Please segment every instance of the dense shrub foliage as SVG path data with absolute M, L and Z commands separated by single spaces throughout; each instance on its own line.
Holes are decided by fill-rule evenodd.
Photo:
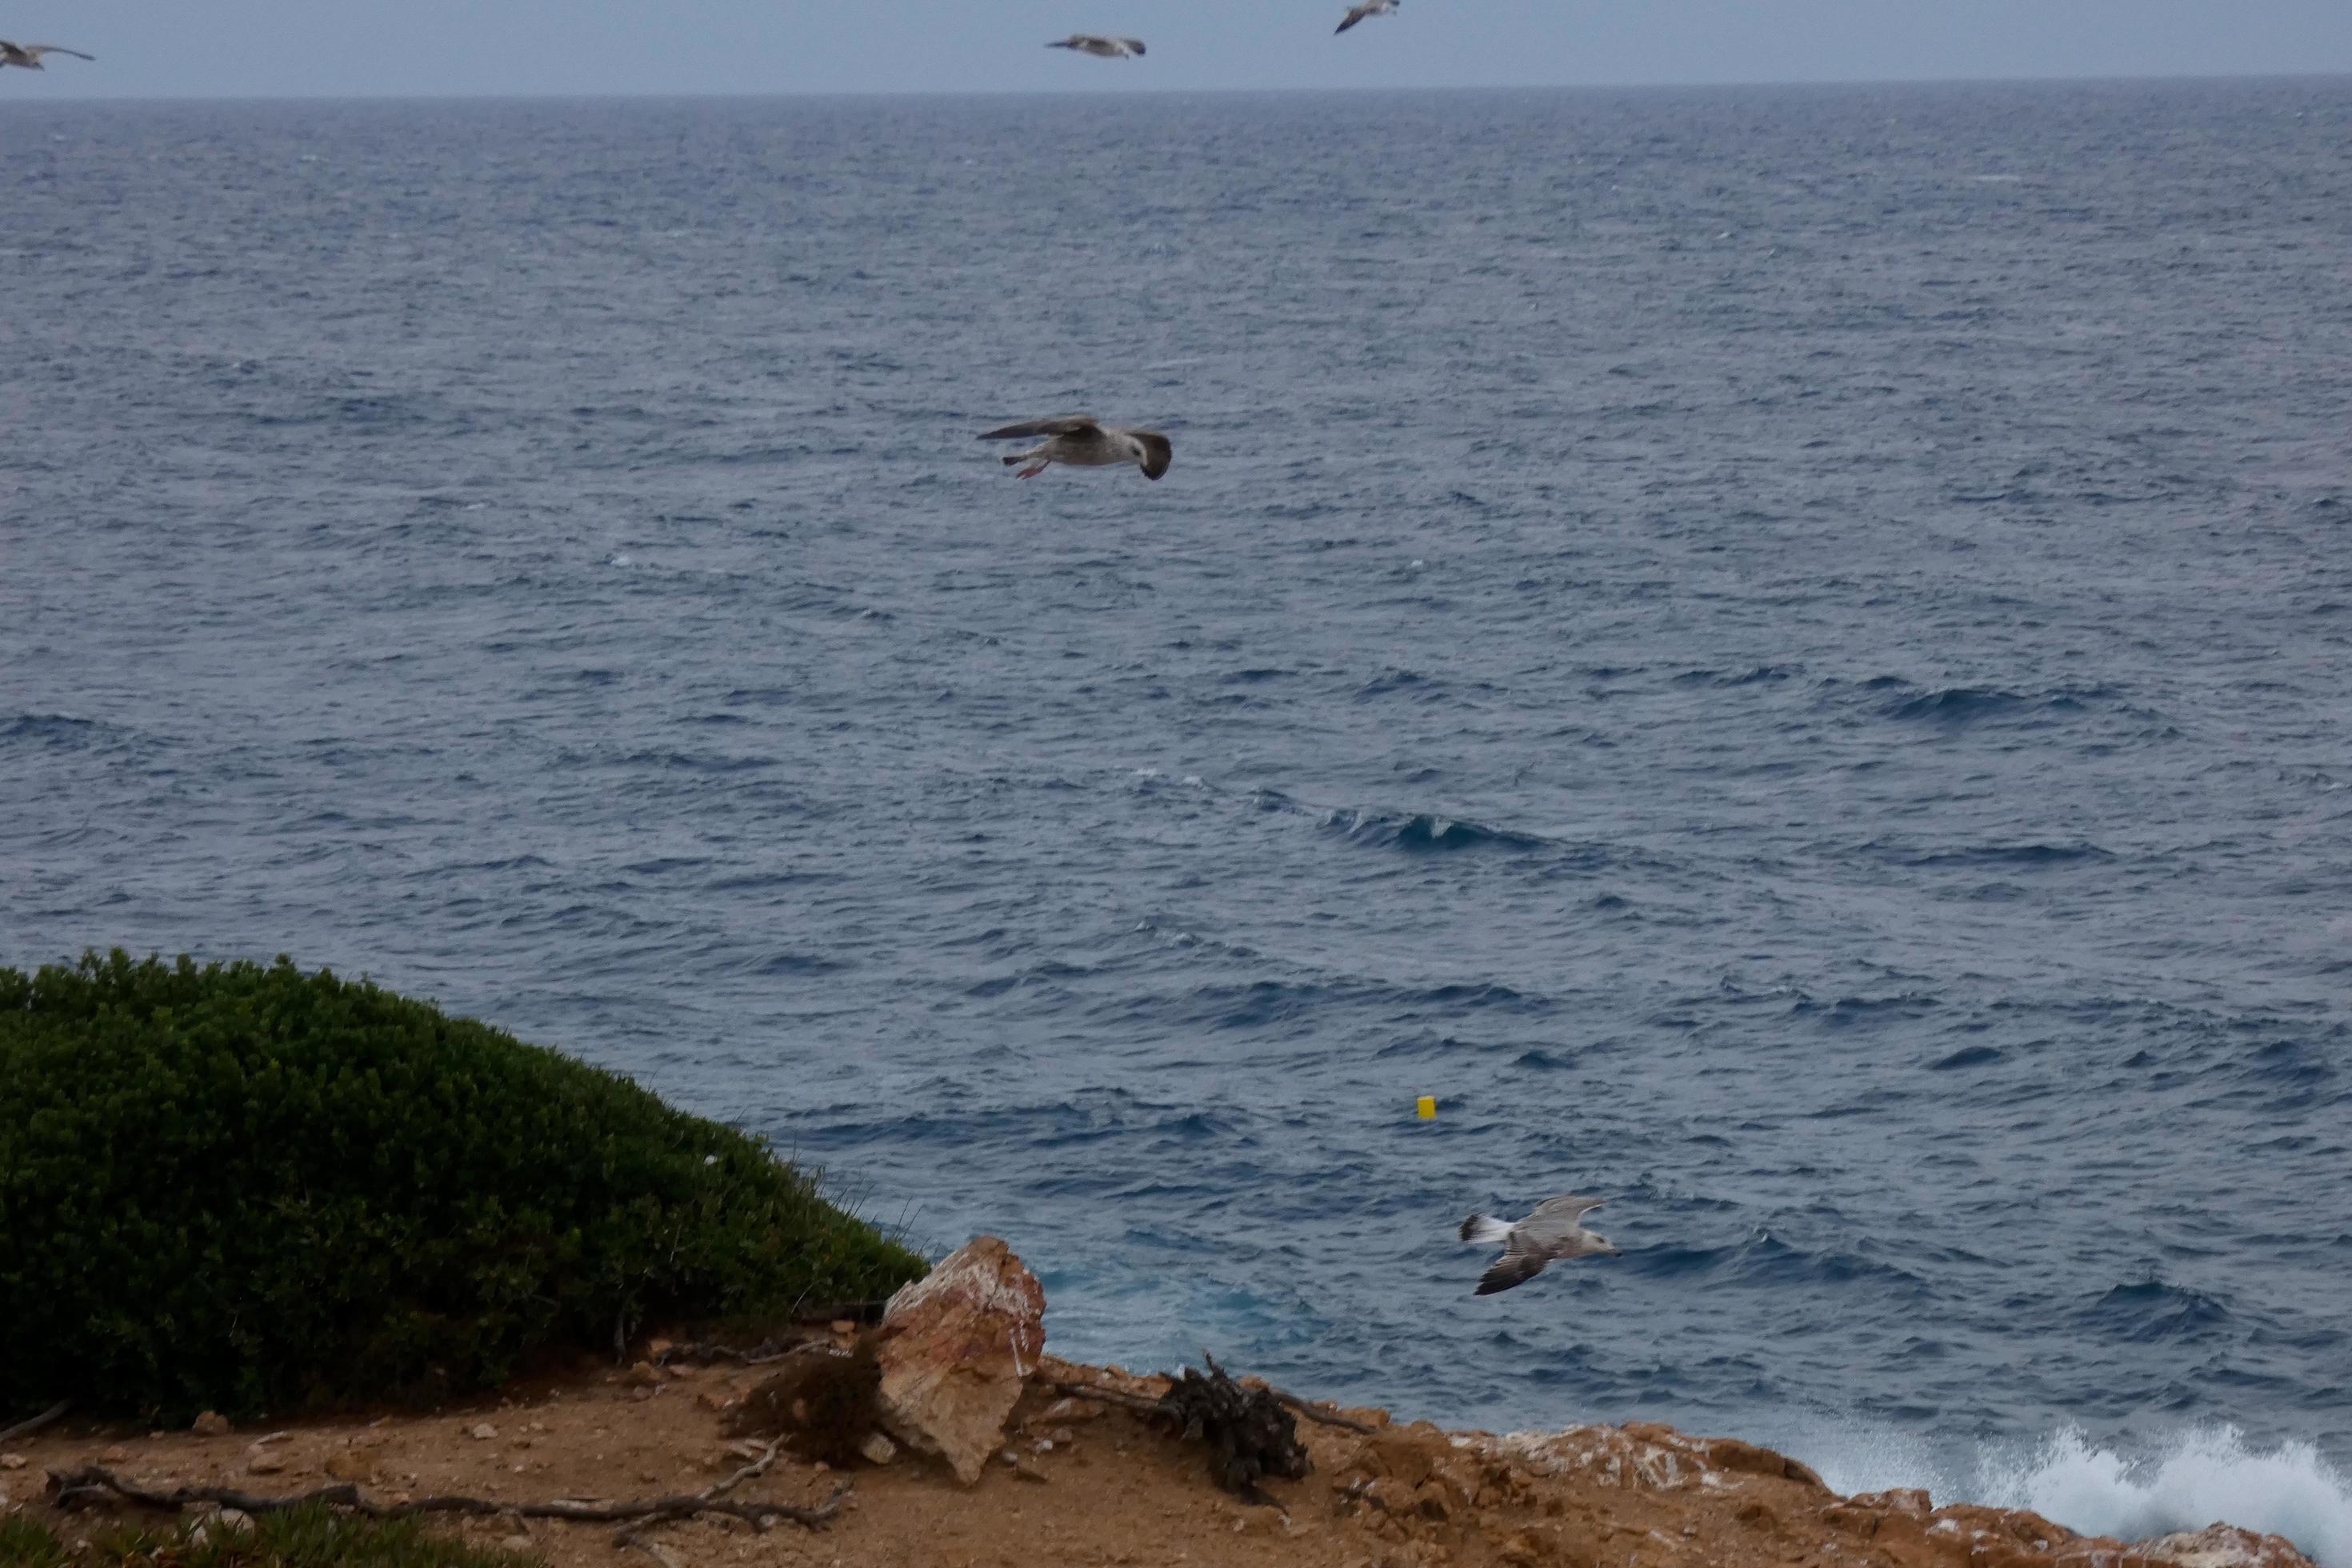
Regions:
M 134 962 L 121 952 L 32 974 L 0 968 L 0 1420 L 69 1396 L 85 1408 L 179 1418 L 206 1407 L 235 1415 L 491 1386 L 544 1352 L 614 1348 L 616 1337 L 650 1319 L 746 1317 L 882 1294 L 922 1272 L 920 1260 L 833 1207 L 756 1139 L 673 1110 L 624 1079 L 371 985 L 277 965 Z

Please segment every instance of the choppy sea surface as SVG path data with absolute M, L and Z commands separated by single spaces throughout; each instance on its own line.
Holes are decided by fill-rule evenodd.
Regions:
M 1482 94 L 498 104 L 0 105 L 0 962 L 29 965 L 98 946 L 299 959 L 436 997 L 763 1133 L 932 1250 L 1001 1231 L 1040 1269 L 1064 1352 L 1160 1366 L 1209 1350 L 1304 1390 L 1491 1427 L 1646 1417 L 1784 1444 L 1849 1486 L 1912 1482 L 2127 1533 L 2227 1517 L 2352 1560 L 2352 80 L 2266 83 Z M 1478 1300 L 1460 1216 L 1575 1189 L 1625 1253 Z M 1174 470 L 1010 478 L 972 435 L 1003 419 L 1078 408 L 1167 428 Z

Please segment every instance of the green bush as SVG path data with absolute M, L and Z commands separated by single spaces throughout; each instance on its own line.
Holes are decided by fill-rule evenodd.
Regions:
M 814 1184 L 747 1134 L 670 1109 L 628 1081 L 369 984 L 276 965 L 135 962 L 121 952 L 26 974 L 0 968 L 0 1413 L 74 1398 L 82 1408 L 179 1420 L 208 1407 L 234 1415 L 488 1388 L 554 1352 L 604 1351 L 646 1321 L 748 1317 L 881 1295 L 924 1271 L 920 1259 L 823 1201 Z
M 340 1516 L 316 1506 L 261 1516 L 247 1528 L 229 1530 L 212 1524 L 196 1539 L 194 1524 L 162 1534 L 125 1529 L 99 1530 L 86 1550 L 70 1550 L 35 1521 L 19 1517 L 0 1520 L 0 1568 L 541 1568 L 541 1559 L 515 1552 L 471 1548 L 451 1536 L 433 1532 L 413 1520 L 377 1521 Z

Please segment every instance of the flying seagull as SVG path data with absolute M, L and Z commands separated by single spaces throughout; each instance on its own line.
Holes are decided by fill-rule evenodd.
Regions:
M 95 61 L 95 57 L 73 49 L 53 45 L 19 45 L 0 39 L 0 68 L 12 66 L 37 70 L 45 69 L 42 57 L 53 53 L 61 53 L 88 61 Z
M 1047 438 L 1030 450 L 1002 458 L 1008 468 L 1025 464 L 1018 477 L 1033 479 L 1052 463 L 1083 467 L 1114 466 L 1132 462 L 1140 468 L 1146 478 L 1156 481 L 1167 472 L 1173 456 L 1170 437 L 1152 430 L 1104 426 L 1092 416 L 1081 415 L 1014 424 L 980 435 L 982 440 L 1016 439 L 1043 437 Z
M 1142 57 L 1147 53 L 1145 43 L 1140 39 L 1075 33 L 1066 39 L 1048 43 L 1045 47 L 1069 49 L 1105 58 L 1129 58 Z
M 1391 16 L 1399 9 L 1400 0 L 1364 0 L 1351 7 L 1337 29 L 1336 33 L 1343 33 L 1369 17 Z
M 1512 1223 L 1475 1213 L 1464 1221 L 1459 1233 L 1462 1241 L 1470 1244 L 1503 1243 L 1505 1253 L 1484 1273 L 1475 1293 L 1482 1296 L 1506 1291 L 1537 1276 L 1549 1262 L 1591 1256 L 1621 1256 L 1606 1238 L 1581 1227 L 1582 1215 L 1604 1206 L 1602 1199 L 1563 1194 L 1540 1203 L 1527 1218 Z

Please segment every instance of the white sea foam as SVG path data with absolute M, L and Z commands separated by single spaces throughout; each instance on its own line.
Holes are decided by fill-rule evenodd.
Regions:
M 2291 1442 L 2265 1451 L 2250 1447 L 2234 1427 L 2202 1427 L 2183 1432 L 2146 1454 L 2134 1456 L 2095 1446 L 2078 1430 L 2063 1430 L 2037 1445 L 1977 1449 L 1962 1455 L 1940 1450 L 1927 1439 L 1884 1432 L 1815 1434 L 1786 1445 L 1814 1466 L 1834 1489 L 1847 1493 L 1896 1487 L 1925 1487 L 1938 1505 L 1958 1501 L 2027 1509 L 2075 1531 L 2132 1542 L 2222 1523 L 2288 1538 L 2326 1568 L 2352 1568 L 2352 1479 L 2307 1443 Z
M 2289 1443 L 2265 1453 L 2249 1448 L 2235 1428 L 2204 1428 L 2183 1434 L 2160 1453 L 2138 1463 L 2090 1446 L 2077 1431 L 2062 1432 L 2021 1465 L 1985 1467 L 1992 1502 L 2026 1507 L 2075 1530 L 2134 1540 L 2222 1522 L 2289 1538 L 2327 1568 L 2352 1568 L 2352 1483 L 2309 1444 Z

